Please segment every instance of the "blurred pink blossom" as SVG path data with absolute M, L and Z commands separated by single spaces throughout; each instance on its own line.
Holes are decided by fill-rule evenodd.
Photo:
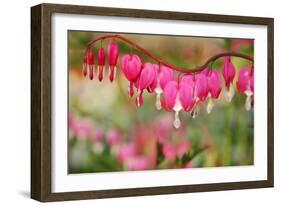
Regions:
M 148 161 L 147 157 L 143 156 L 134 156 L 126 159 L 124 165 L 125 163 L 125 167 L 129 170 L 144 170 L 149 169 L 149 159 Z
M 117 129 L 113 129 L 109 131 L 107 135 L 107 140 L 108 144 L 112 146 L 120 143 L 121 139 L 121 134 L 119 130 Z

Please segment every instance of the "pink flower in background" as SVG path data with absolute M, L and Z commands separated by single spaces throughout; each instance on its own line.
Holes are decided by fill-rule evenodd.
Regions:
M 153 82 L 148 89 L 149 92 L 155 92 L 157 96 L 156 97 L 156 103 L 155 105 L 158 110 L 162 109 L 161 108 L 161 94 L 162 94 L 164 89 L 168 82 L 172 81 L 173 79 L 173 69 L 172 71 L 169 67 L 163 66 L 161 66 L 158 70 L 155 77 Z
M 137 80 L 136 81 L 135 85 L 137 89 L 138 95 L 136 99 L 136 104 L 137 106 L 141 106 L 143 104 L 143 100 L 142 93 L 143 95 L 143 90 L 147 88 L 152 84 L 157 73 L 158 65 L 147 62 L 145 63 L 144 63 L 143 67 Z
M 233 96 L 234 96 L 233 82 L 236 72 L 235 68 L 232 62 L 230 57 L 225 57 L 224 60 L 224 65 L 222 73 L 225 81 L 226 90 L 225 94 L 226 100 L 230 102 L 231 101 Z
M 117 158 L 120 163 L 124 163 L 126 159 L 127 159 L 136 155 L 136 149 L 134 143 L 128 143 L 121 145 L 118 152 L 117 153 Z
M 172 162 L 176 160 L 176 157 L 178 157 L 180 158 L 189 151 L 190 147 L 190 143 L 185 139 L 181 139 L 178 143 L 174 144 L 167 142 L 163 144 L 163 154 L 166 160 Z
M 72 132 L 73 136 L 77 137 L 78 138 L 85 138 L 89 137 L 92 133 L 92 126 L 90 120 L 86 119 L 82 119 L 80 120 L 73 120 L 70 128 Z
M 242 47 L 249 46 L 253 45 L 254 41 L 250 39 L 234 39 L 231 44 L 232 51 L 233 50 L 238 50 Z
M 221 92 L 222 88 L 221 82 L 221 78 L 218 70 L 211 70 L 208 68 L 207 68 L 202 72 L 206 75 L 208 82 L 208 99 L 207 108 L 207 112 L 210 113 L 214 105 L 212 98 L 213 99 L 217 99 L 219 96 Z
M 193 166 L 192 162 L 187 162 L 189 163 L 186 163 L 184 167 L 187 168 L 193 168 Z
M 246 96 L 245 108 L 248 112 L 252 107 L 252 97 L 254 93 L 254 70 L 246 67 L 244 67 L 239 71 L 237 83 L 237 89 L 241 94 L 245 94 Z
M 128 89 L 130 97 L 131 95 L 132 97 L 134 93 L 133 86 L 133 85 L 140 73 L 142 68 L 142 63 L 140 58 L 136 55 L 131 55 L 127 54 L 123 56 L 121 62 L 121 67 L 125 76 L 130 83 L 129 84 L 129 89 Z
M 102 141 L 104 134 L 104 133 L 101 129 L 97 128 L 95 128 L 92 135 L 92 139 L 94 142 L 98 142 Z
M 114 42 L 110 42 L 108 45 L 108 54 L 109 70 L 109 78 L 111 82 L 113 81 L 115 77 L 116 67 L 117 62 L 119 53 L 119 49 L 118 45 Z
M 144 156 L 134 156 L 126 159 L 124 164 L 127 169 L 130 170 L 145 170 L 149 168 L 149 160 Z
M 98 55 L 98 78 L 100 82 L 101 80 L 102 82 L 104 73 L 105 57 L 105 52 L 103 48 L 101 48 L 103 47 L 99 48 Z
M 113 129 L 109 131 L 106 138 L 107 138 L 107 141 L 110 146 L 112 146 L 120 143 L 121 139 L 121 134 L 119 130 L 117 129 Z

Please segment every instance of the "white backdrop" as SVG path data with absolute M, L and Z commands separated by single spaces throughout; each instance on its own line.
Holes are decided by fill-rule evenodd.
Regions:
M 0 188 L 1 196 L 0 201 L 1 205 L 38 205 L 38 202 L 29 199 L 30 165 L 30 70 L 30 6 L 41 3 L 41 1 L 31 0 L 27 2 L 10 0 L 2 2 L 0 10 L 1 19 L 0 48 L 0 67 L 1 71 L 0 80 L 0 87 L 1 97 L 0 108 L 1 120 L 0 171 Z M 281 80 L 281 50 L 280 46 L 281 28 L 281 16 L 278 1 L 270 0 L 265 1 L 239 0 L 230 0 L 226 1 L 216 0 L 184 0 L 186 1 L 175 0 L 167 2 L 159 0 L 127 0 L 117 1 L 111 0 L 103 1 L 92 0 L 84 1 L 65 0 L 63 1 L 44 1 L 52 3 L 66 3 L 104 6 L 177 11 L 215 13 L 238 15 L 267 16 L 275 18 L 275 105 L 281 105 L 281 94 L 278 90 Z M 64 203 L 60 202 L 51 205 L 125 205 L 137 205 L 154 204 L 163 206 L 168 205 L 229 205 L 243 205 L 247 204 L 252 205 L 258 204 L 265 205 L 281 205 L 276 202 L 281 201 L 281 142 L 279 137 L 281 136 L 280 119 L 280 107 L 275 107 L 275 188 L 265 189 L 245 190 L 199 193 L 155 196 L 145 197 L 122 198 L 102 200 L 74 201 Z

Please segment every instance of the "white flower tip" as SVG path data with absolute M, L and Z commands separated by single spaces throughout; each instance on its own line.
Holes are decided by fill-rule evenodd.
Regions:
M 234 89 L 232 84 L 230 84 L 229 88 L 225 90 L 224 94 L 227 101 L 230 102 L 231 102 L 232 99 L 234 95 Z
M 176 111 L 175 114 L 175 119 L 173 124 L 176 129 L 178 129 L 180 127 L 181 123 L 179 117 L 179 111 Z
M 247 96 L 246 98 L 245 105 L 245 109 L 246 111 L 250 111 L 252 108 L 252 96 Z
M 206 110 L 207 108 L 207 113 L 210 114 L 214 106 L 213 100 L 210 98 L 208 100 Z
M 162 106 L 161 107 L 160 93 L 157 93 L 156 97 L 156 101 L 155 105 L 157 110 L 161 110 Z

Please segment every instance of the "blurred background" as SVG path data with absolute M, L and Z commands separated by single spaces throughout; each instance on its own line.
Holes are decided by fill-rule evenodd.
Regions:
M 69 101 L 68 109 L 69 124 L 68 167 L 69 173 L 79 173 L 104 172 L 130 170 L 161 169 L 230 166 L 252 165 L 254 160 L 253 151 L 254 146 L 253 129 L 253 109 L 249 113 L 244 109 L 245 95 L 242 96 L 236 92 L 234 97 L 230 103 L 226 102 L 222 93 L 219 99 L 215 101 L 215 106 L 209 115 L 206 111 L 206 106 L 202 103 L 199 107 L 199 114 L 194 120 L 189 113 L 181 112 L 180 116 L 182 125 L 178 130 L 173 127 L 174 113 L 170 113 L 163 110 L 158 111 L 155 107 L 156 94 L 144 92 L 144 105 L 138 109 L 135 104 L 135 97 L 131 98 L 127 95 L 128 83 L 120 68 L 120 59 L 123 54 L 132 52 L 139 55 L 143 62 L 152 60 L 123 42 L 117 41 L 120 49 L 116 78 L 112 83 L 108 80 L 107 63 L 103 82 L 99 82 L 97 78 L 90 80 L 81 75 L 84 51 L 89 41 L 109 33 L 69 31 L 68 36 Z M 191 68 L 202 64 L 210 57 L 220 52 L 227 51 L 234 51 L 253 56 L 253 41 L 240 39 L 162 36 L 154 35 L 121 34 L 127 38 L 135 42 L 158 57 L 174 65 Z M 232 60 L 238 73 L 239 69 L 244 66 L 251 66 L 249 61 L 233 57 Z M 212 68 L 222 69 L 222 59 L 213 62 Z M 97 52 L 101 44 L 97 42 L 93 49 L 97 63 Z M 109 40 L 104 40 L 102 45 L 106 51 Z

